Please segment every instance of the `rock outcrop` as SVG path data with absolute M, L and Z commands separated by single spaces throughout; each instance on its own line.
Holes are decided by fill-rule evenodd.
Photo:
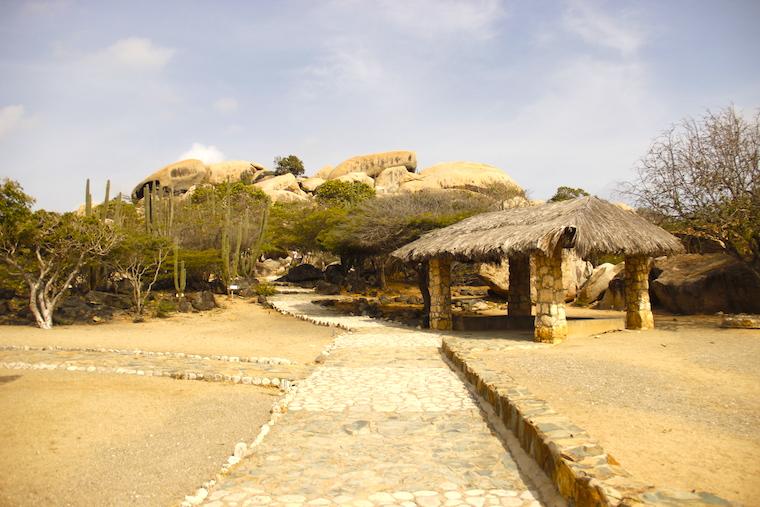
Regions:
M 334 178 L 338 181 L 349 182 L 359 182 L 374 188 L 375 184 L 375 180 L 371 177 L 365 173 L 361 172 L 353 172 Z
M 372 177 L 379 175 L 385 169 L 396 166 L 405 166 L 409 171 L 414 172 L 417 166 L 416 155 L 414 151 L 390 151 L 353 157 L 342 162 L 331 171 L 327 179 L 334 179 L 347 174 L 357 172 L 362 172 Z
M 654 297 L 652 302 L 673 313 L 686 314 L 710 314 L 718 312 L 733 313 L 760 313 L 760 279 L 749 267 L 727 254 L 716 253 L 703 255 L 697 254 L 686 254 L 656 259 L 652 275 L 656 278 L 652 281 L 650 290 Z
M 282 175 L 269 178 L 254 184 L 254 186 L 258 188 L 269 195 L 270 194 L 276 191 L 283 190 L 287 190 L 298 193 L 302 192 L 295 176 L 291 173 L 287 173 Z
M 398 193 L 401 185 L 407 182 L 416 180 L 420 178 L 418 174 L 410 172 L 405 166 L 394 166 L 384 170 L 375 178 L 375 187 L 377 193 Z
M 574 250 L 563 250 L 562 270 L 563 276 L 563 283 L 566 293 L 565 302 L 573 301 L 577 296 L 579 290 L 586 282 L 592 274 L 594 269 L 591 263 L 580 258 Z
M 522 195 L 523 189 L 501 170 L 493 166 L 476 162 L 456 161 L 437 164 L 421 171 L 418 179 L 401 184 L 400 191 L 405 192 L 415 192 L 427 189 L 465 189 L 479 191 L 490 189 L 500 184 L 506 189 Z
M 323 179 L 315 176 L 314 177 L 307 178 L 302 181 L 300 181 L 300 185 L 303 190 L 307 192 L 311 193 L 315 192 L 318 187 L 322 185 L 326 181 Z
M 589 304 L 598 300 L 607 289 L 611 280 L 625 268 L 622 262 L 616 265 L 609 263 L 602 264 L 596 267 L 591 275 L 578 292 L 576 300 L 577 304 Z
M 165 189 L 170 189 L 176 194 L 185 194 L 191 187 L 206 183 L 220 183 L 226 181 L 238 181 L 242 179 L 244 173 L 249 172 L 252 178 L 257 172 L 266 170 L 262 165 L 249 161 L 230 161 L 208 165 L 197 159 L 187 159 L 170 164 L 151 174 L 136 185 L 132 192 L 132 200 L 142 199 L 145 186 L 158 186 Z

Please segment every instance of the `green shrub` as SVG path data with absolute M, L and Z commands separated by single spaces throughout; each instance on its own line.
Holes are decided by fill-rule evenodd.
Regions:
M 154 311 L 154 316 L 158 318 L 166 318 L 170 316 L 170 314 L 176 312 L 178 309 L 177 304 L 174 300 L 170 299 L 160 299 L 155 302 Z
M 257 285 L 254 291 L 257 295 L 262 296 L 269 297 L 267 296 L 272 296 L 276 293 L 276 289 L 271 283 L 264 282 Z
M 366 184 L 357 181 L 349 182 L 337 180 L 330 180 L 319 186 L 315 192 L 316 199 L 321 204 L 328 206 L 335 206 L 348 207 L 353 206 L 375 196 L 375 192 L 373 188 Z

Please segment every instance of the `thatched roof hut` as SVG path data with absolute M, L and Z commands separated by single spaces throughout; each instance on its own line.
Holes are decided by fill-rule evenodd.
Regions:
M 438 257 L 451 257 L 462 260 L 491 262 L 517 254 L 543 253 L 550 256 L 559 245 L 563 248 L 574 248 L 582 258 L 597 254 L 634 255 L 651 257 L 683 252 L 683 248 L 679 240 L 663 229 L 651 223 L 636 213 L 595 197 L 582 197 L 571 200 L 480 214 L 445 228 L 433 231 L 394 251 L 391 255 L 405 261 L 420 261 Z

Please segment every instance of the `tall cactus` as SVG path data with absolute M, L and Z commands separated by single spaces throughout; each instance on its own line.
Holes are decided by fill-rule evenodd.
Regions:
M 229 286 L 232 278 L 231 274 L 230 257 L 230 239 L 229 235 L 230 223 L 230 215 L 231 211 L 229 205 L 226 210 L 224 223 L 222 229 L 221 249 L 222 271 L 222 278 L 229 293 Z
M 184 291 L 186 287 L 186 272 L 184 260 L 179 262 L 179 249 L 178 244 L 175 240 L 173 247 L 174 252 L 173 261 L 173 275 L 176 294 L 178 298 L 184 298 Z
M 145 185 L 143 188 L 143 202 L 144 218 L 146 233 L 151 233 L 152 198 L 152 194 L 149 185 Z
M 85 216 L 90 217 L 92 214 L 92 196 L 90 190 L 90 180 L 89 177 L 86 181 L 85 198 Z
M 242 240 L 243 236 L 243 222 L 239 220 L 237 226 L 237 235 L 236 239 L 235 248 L 232 253 L 231 268 L 231 275 L 233 279 L 238 277 L 239 275 L 238 269 L 240 261 Z
M 117 196 L 114 208 L 114 213 L 113 222 L 117 227 L 121 227 L 123 224 L 123 216 L 122 211 L 123 199 L 121 191 Z
M 101 213 L 101 218 L 104 223 L 108 214 L 108 210 L 110 198 L 110 179 L 106 182 L 105 196 Z

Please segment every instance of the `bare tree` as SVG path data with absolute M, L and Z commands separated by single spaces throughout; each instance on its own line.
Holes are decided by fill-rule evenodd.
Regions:
M 0 258 L 10 269 L 12 273 L 21 276 L 29 287 L 29 307 L 39 328 L 50 329 L 53 325 L 53 313 L 76 276 L 86 263 L 103 257 L 117 244 L 119 237 L 112 227 L 93 218 L 80 217 L 70 213 L 61 214 L 42 211 L 30 212 L 32 198 L 23 193 L 18 183 L 6 180 L 0 188 L 0 213 L 3 222 L 0 228 Z
M 116 273 L 128 282 L 132 290 L 132 302 L 134 307 L 136 320 L 142 319 L 146 302 L 150 295 L 152 290 L 160 275 L 162 267 L 173 247 L 168 239 L 141 233 L 132 230 L 127 238 L 111 256 L 110 262 Z
M 688 118 L 673 126 L 656 139 L 637 167 L 637 178 L 624 186 L 623 193 L 634 197 L 640 206 L 645 209 L 663 225 L 673 231 L 721 242 L 728 252 L 745 262 L 760 276 L 760 112 L 748 121 L 731 106 L 717 113 L 708 112 L 699 120 Z

